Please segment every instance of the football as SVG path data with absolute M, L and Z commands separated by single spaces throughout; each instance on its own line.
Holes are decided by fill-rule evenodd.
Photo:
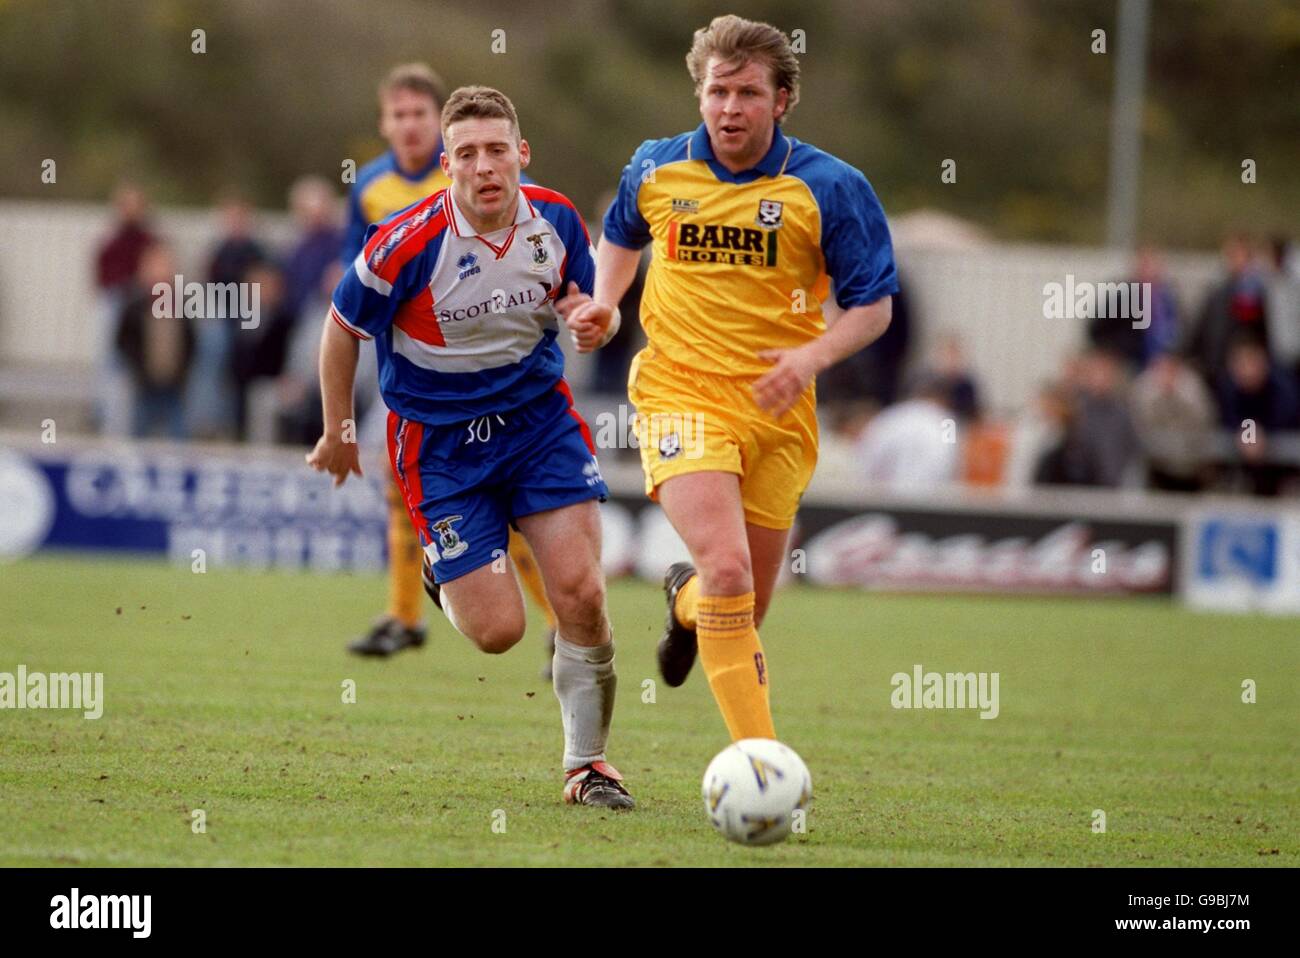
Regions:
M 803 832 L 803 818 L 812 796 L 811 776 L 807 766 L 794 750 L 776 740 L 751 738 L 731 744 L 713 759 L 705 772 L 702 789 L 705 809 L 714 827 L 729 840 L 746 845 L 767 845 L 782 841 L 794 830 Z

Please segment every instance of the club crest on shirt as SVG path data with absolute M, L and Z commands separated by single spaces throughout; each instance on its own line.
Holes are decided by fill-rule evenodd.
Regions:
M 441 554 L 439 559 L 454 559 L 461 555 L 468 549 L 469 545 L 467 541 L 462 539 L 456 531 L 452 528 L 452 524 L 463 519 L 460 514 L 443 518 L 431 524 L 431 528 L 437 533 Z
M 760 200 L 756 222 L 759 227 L 766 229 L 780 229 L 783 224 L 783 201 Z
M 532 246 L 532 270 L 538 271 L 550 269 L 549 250 L 544 244 L 544 239 L 552 234 L 549 233 L 538 233 L 529 235 L 525 238 Z
M 682 448 L 680 438 L 676 432 L 672 432 L 662 437 L 659 442 L 658 447 L 661 460 L 669 460 L 677 457 L 680 453 Z

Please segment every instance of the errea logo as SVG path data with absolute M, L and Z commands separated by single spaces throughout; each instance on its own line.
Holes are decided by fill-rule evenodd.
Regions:
M 59 895 L 52 898 L 50 924 L 52 929 L 131 929 L 134 938 L 149 938 L 151 931 L 151 895 L 81 895 L 75 886 L 68 895 Z
M 469 276 L 481 273 L 481 268 L 477 265 L 478 259 L 476 254 L 470 252 L 462 256 L 457 262 L 458 273 L 457 280 L 463 280 Z

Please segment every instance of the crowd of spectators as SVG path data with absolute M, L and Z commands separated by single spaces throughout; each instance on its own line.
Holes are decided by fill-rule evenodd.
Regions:
M 339 277 L 342 236 L 339 203 L 329 182 L 306 177 L 293 185 L 288 198 L 296 235 L 286 249 L 274 249 L 258 237 L 253 209 L 240 194 L 223 194 L 216 206 L 218 240 L 209 252 L 201 276 L 184 276 L 171 243 L 154 227 L 146 197 L 136 186 L 122 186 L 114 196 L 114 225 L 97 253 L 102 368 L 97 410 L 100 428 L 105 433 L 177 439 L 246 440 L 253 435 L 272 442 L 308 443 L 319 433 L 320 417 L 316 378 L 316 347 L 329 294 Z M 228 290 L 256 290 L 256 317 L 227 309 L 238 298 L 216 298 L 217 309 L 185 310 L 171 296 L 160 309 L 155 285 L 173 288 L 178 276 L 183 287 L 192 279 Z
M 820 376 L 817 396 L 828 439 L 851 449 L 863 481 L 905 492 L 947 484 L 1136 487 L 1188 492 L 1215 489 L 1275 496 L 1300 478 L 1300 255 L 1282 238 L 1263 247 L 1236 233 L 1222 243 L 1222 273 L 1193 317 L 1179 301 L 1158 250 L 1139 249 L 1128 281 L 1146 285 L 1145 324 L 1124 316 L 1099 315 L 1087 324 L 1087 348 L 1068 358 L 1056 379 L 1042 384 L 1031 407 L 1009 417 L 988 414 L 961 338 L 950 332 L 935 332 L 926 355 L 915 358 L 911 295 L 903 284 L 886 335 Z M 130 435 L 311 444 L 321 429 L 315 353 L 322 319 L 341 270 L 341 206 L 335 190 L 321 178 L 303 178 L 288 193 L 295 236 L 280 250 L 259 238 L 252 208 L 239 194 L 224 194 L 215 205 L 220 237 L 208 253 L 202 282 L 257 285 L 259 321 L 242 324 L 239 316 L 173 314 L 155 308 L 154 286 L 180 275 L 173 248 L 153 224 L 147 199 L 138 188 L 123 185 L 114 196 L 115 225 L 98 250 L 96 275 L 100 293 L 100 427 L 106 432 Z M 644 267 L 621 309 L 631 322 L 592 362 L 589 391 L 612 396 L 623 395 L 628 366 L 641 341 L 635 318 Z M 358 391 L 359 416 L 376 398 L 372 358 L 364 351 Z
M 906 288 L 896 301 L 896 314 L 904 320 L 894 343 L 869 347 L 819 380 L 819 401 L 831 434 L 851 443 L 864 479 L 887 488 L 916 491 L 955 482 L 977 485 L 1051 485 L 1146 488 L 1186 492 L 1213 490 L 1270 496 L 1300 485 L 1300 254 L 1282 237 L 1262 246 L 1236 233 L 1222 244 L 1222 274 L 1195 315 L 1184 312 L 1156 249 L 1139 249 L 1129 281 L 1145 289 L 1144 317 L 1098 315 L 1087 324 L 1087 347 L 1067 359 L 1056 379 L 1043 383 L 1032 406 L 1011 418 L 987 417 L 981 407 L 978 384 L 956 335 L 937 334 L 931 354 L 909 363 L 910 318 Z M 906 383 L 896 403 L 879 391 L 879 383 Z M 875 370 L 882 362 L 892 367 L 884 375 Z

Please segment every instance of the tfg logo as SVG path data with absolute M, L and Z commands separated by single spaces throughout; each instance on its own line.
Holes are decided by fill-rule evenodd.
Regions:
M 149 938 L 151 931 L 151 895 L 81 895 L 78 888 L 74 887 L 69 895 L 58 895 L 51 899 L 50 926 L 55 929 L 131 929 L 135 938 Z
M 1265 585 L 1275 582 L 1279 573 L 1279 529 L 1275 522 L 1243 519 L 1212 519 L 1203 523 L 1200 530 L 1198 548 L 1197 573 L 1204 580 L 1236 579 L 1249 581 L 1252 585 Z

